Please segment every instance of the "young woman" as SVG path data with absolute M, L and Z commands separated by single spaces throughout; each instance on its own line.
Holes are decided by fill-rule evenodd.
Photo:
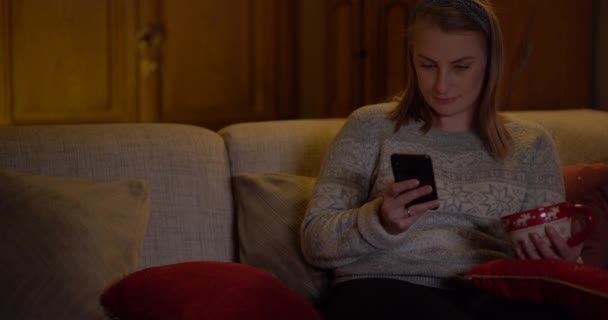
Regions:
M 495 14 L 489 4 L 481 0 L 423 0 L 417 6 L 408 31 L 408 78 L 404 93 L 398 102 L 363 107 L 354 112 L 334 140 L 326 157 L 302 227 L 302 249 L 308 261 L 317 267 L 333 269 L 335 280 L 329 295 L 326 315 L 328 319 L 366 318 L 373 319 L 402 319 L 422 316 L 429 318 L 471 319 L 499 314 L 506 317 L 547 315 L 552 312 L 542 306 L 511 304 L 491 298 L 461 284 L 462 275 L 477 265 L 491 260 L 516 256 L 522 259 L 553 259 L 576 260 L 583 246 L 571 247 L 553 230 L 546 230 L 553 244 L 547 245 L 535 236 L 515 249 L 507 240 L 500 222 L 500 216 L 563 201 L 564 190 L 558 161 L 550 135 L 538 125 L 498 116 L 503 59 L 502 36 Z M 413 200 L 430 193 L 432 188 L 416 180 L 394 181 L 389 157 L 395 153 L 427 154 L 432 158 L 439 199 L 410 205 Z

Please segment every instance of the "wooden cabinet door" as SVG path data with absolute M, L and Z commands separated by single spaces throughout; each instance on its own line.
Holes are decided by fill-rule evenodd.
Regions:
M 10 124 L 11 120 L 10 103 L 11 99 L 9 81 L 10 81 L 9 64 L 10 66 L 9 51 L 10 44 L 9 31 L 10 24 L 9 15 L 10 17 L 9 10 L 8 1 L 1 0 L 0 3 L 0 125 Z
M 592 96 L 593 31 L 592 20 L 592 1 L 584 0 L 573 7 L 570 0 L 495 0 L 494 2 L 502 26 L 505 39 L 505 67 L 506 109 L 556 109 L 590 107 Z M 301 59 L 301 63 L 323 65 L 323 72 L 314 75 L 308 74 L 304 81 L 322 83 L 320 102 L 321 108 L 305 104 L 303 113 L 312 116 L 346 116 L 360 106 L 389 100 L 400 92 L 404 86 L 407 41 L 406 32 L 408 15 L 415 5 L 416 0 L 309 0 L 324 3 L 320 8 L 325 16 L 323 47 L 320 60 Z M 304 10 L 302 19 L 309 19 L 311 15 Z M 309 89 L 315 86 L 303 84 L 301 88 Z M 301 96 L 313 95 L 302 91 Z M 303 44 L 312 42 L 304 39 Z
M 366 9 L 364 17 L 367 27 L 365 31 L 365 46 L 368 53 L 365 68 L 364 86 L 365 90 L 364 103 L 368 104 L 391 100 L 403 91 L 405 84 L 405 68 L 407 61 L 407 48 L 408 44 L 407 31 L 408 17 L 415 5 L 415 0 L 377 0 L 366 2 Z
M 321 90 L 322 116 L 333 117 L 340 117 L 348 114 L 353 110 L 353 106 L 360 106 L 363 102 L 363 75 L 365 63 L 368 54 L 365 47 L 363 15 L 365 4 L 363 0 L 328 0 L 322 8 L 326 21 L 324 36 L 318 40 L 324 42 L 324 51 L 321 61 L 310 61 L 306 63 L 322 63 L 323 67 L 321 82 Z
M 360 106 L 390 99 L 399 93 L 403 87 L 407 45 L 406 36 L 407 18 L 415 0 L 329 0 L 324 8 L 326 15 L 326 30 L 324 63 L 325 67 L 322 99 L 324 107 L 324 116 L 346 116 Z
M 295 23 L 292 1 L 276 0 L 240 0 L 220 1 L 173 0 L 161 2 L 160 13 L 165 36 L 161 47 L 160 68 L 160 103 L 157 112 L 157 121 L 199 124 L 209 128 L 216 129 L 231 123 L 256 120 L 270 120 L 284 117 L 296 110 L 293 104 L 294 86 L 293 58 L 295 41 L 293 24 Z
M 586 108 L 592 107 L 593 59 L 593 2 L 589 0 L 576 1 L 576 5 L 572 0 L 493 0 L 502 26 L 505 43 L 505 70 L 506 108 L 510 110 Z
M 135 58 L 133 33 L 135 18 L 135 0 L 92 0 L 82 1 L 60 0 L 2 0 L 0 5 L 0 116 L 3 123 L 19 124 L 24 123 L 107 122 L 137 121 L 137 112 L 135 94 Z

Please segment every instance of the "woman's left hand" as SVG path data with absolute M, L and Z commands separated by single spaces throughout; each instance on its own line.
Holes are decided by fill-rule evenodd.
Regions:
M 549 226 L 545 227 L 545 232 L 551 243 L 547 243 L 538 233 L 531 233 L 529 239 L 525 241 L 520 242 L 516 249 L 517 256 L 523 260 L 555 259 L 559 260 L 576 261 L 581 253 L 584 243 L 571 247 L 567 244 L 567 240 L 561 237 L 555 228 Z M 572 234 L 576 234 L 582 230 L 582 226 L 580 222 L 575 220 L 572 225 Z

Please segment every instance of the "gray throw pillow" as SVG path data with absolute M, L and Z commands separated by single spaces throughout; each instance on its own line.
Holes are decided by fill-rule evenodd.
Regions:
M 284 174 L 272 173 L 264 174 L 243 174 L 233 178 L 233 187 L 236 199 L 239 241 L 240 239 L 240 261 L 244 263 L 264 270 L 276 276 L 297 293 L 311 303 L 316 305 L 320 301 L 324 289 L 330 284 L 330 272 L 312 267 L 305 261 L 301 251 L 300 242 L 300 228 L 315 182 L 315 178 Z
M 107 319 L 99 302 L 100 294 L 115 281 L 136 270 L 149 215 L 149 195 L 147 182 L 132 179 L 110 182 L 95 182 L 70 178 L 41 176 L 0 169 L 0 256 L 0 282 L 3 288 L 0 292 L 0 319 Z

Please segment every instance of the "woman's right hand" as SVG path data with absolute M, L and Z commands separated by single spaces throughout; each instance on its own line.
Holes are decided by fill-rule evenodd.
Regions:
M 411 179 L 392 183 L 382 192 L 382 202 L 379 213 L 381 222 L 385 230 L 389 233 L 395 235 L 403 232 L 409 228 L 422 214 L 431 209 L 437 208 L 440 204 L 439 200 L 434 200 L 410 206 L 407 205 L 415 199 L 428 194 L 432 192 L 432 187 L 427 185 L 419 186 L 419 181 L 415 179 Z

